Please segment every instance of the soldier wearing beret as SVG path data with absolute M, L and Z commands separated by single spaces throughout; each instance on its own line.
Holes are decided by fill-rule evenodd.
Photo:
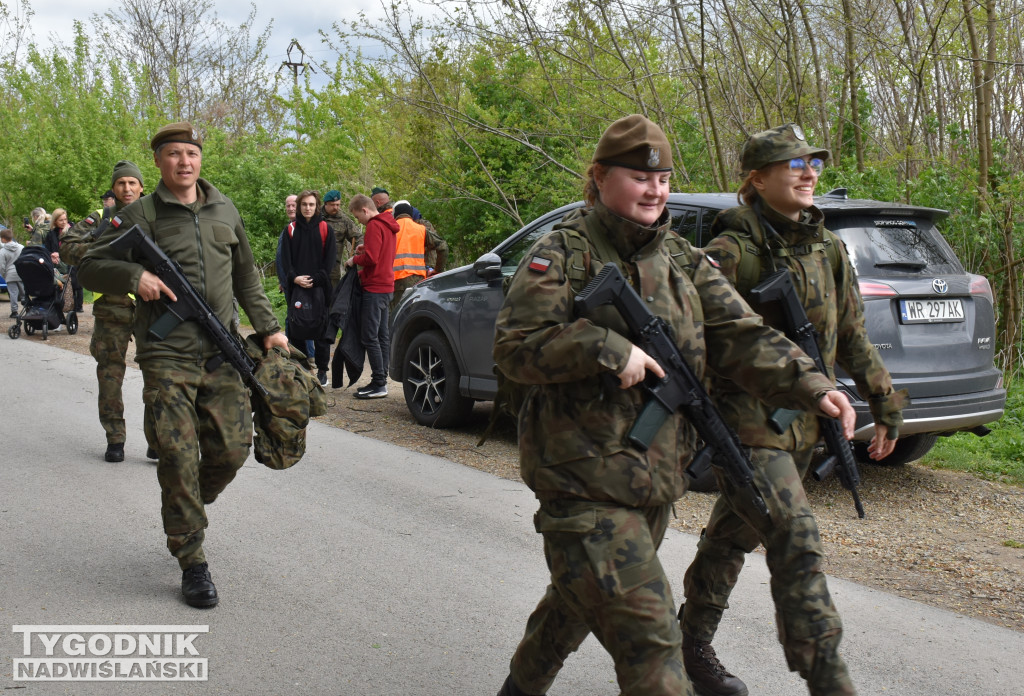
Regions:
M 148 335 L 148 330 L 165 312 L 163 296 L 175 301 L 175 295 L 151 269 L 146 260 L 134 251 L 117 252 L 108 243 L 134 225 L 139 225 L 177 265 L 225 326 L 233 326 L 234 298 L 238 300 L 267 350 L 276 346 L 288 351 L 288 344 L 262 287 L 242 220 L 233 203 L 201 176 L 202 138 L 187 121 L 161 127 L 150 142 L 161 179 L 154 192 L 121 210 L 81 263 L 81 279 L 86 286 L 97 292 L 123 294 L 133 292 L 139 300 L 135 322 L 136 357 L 144 377 L 145 427 L 159 454 L 157 474 L 162 494 L 162 517 L 168 548 L 182 569 L 181 592 L 190 607 L 213 607 L 219 600 L 203 549 L 204 531 L 208 524 L 205 507 L 215 501 L 241 468 L 252 444 L 252 413 L 249 396 L 237 371 L 227 361 L 209 372 L 204 365 L 219 351 L 197 322 L 181 322 L 161 340 Z
M 374 187 L 371 191 L 371 199 L 377 208 L 379 213 L 383 212 L 392 208 L 389 192 L 384 187 Z
M 332 287 L 337 285 L 341 276 L 341 270 L 361 236 L 361 232 L 355 221 L 349 216 L 341 212 L 341 193 L 337 190 L 330 190 L 324 195 L 322 216 L 335 236 L 337 251 L 335 262 L 330 274 L 330 279 Z
M 123 462 L 126 437 L 122 388 L 126 367 L 126 355 L 134 324 L 135 306 L 133 298 L 126 294 L 103 293 L 93 303 L 94 328 L 89 351 L 97 362 L 98 396 L 99 418 L 106 435 L 107 443 L 104 459 L 109 462 Z M 143 180 L 141 171 L 132 161 L 122 160 L 114 164 L 110 192 L 114 194 L 115 206 L 91 213 L 64 235 L 60 249 L 61 260 L 68 264 L 77 266 L 91 246 L 107 228 L 114 214 L 143 195 Z M 156 459 L 155 449 L 147 446 L 147 456 Z
M 646 452 L 635 447 L 626 436 L 647 402 L 641 383 L 649 373 L 663 378 L 664 368 L 632 342 L 626 323 L 611 307 L 599 308 L 592 319 L 577 316 L 573 298 L 606 262 L 614 262 L 653 311 L 671 325 L 676 345 L 699 377 L 705 370 L 730 375 L 751 392 L 777 406 L 811 410 L 842 418 L 845 431 L 852 435 L 854 412 L 846 399 L 797 347 L 760 320 L 705 255 L 671 233 L 667 202 L 672 164 L 671 147 L 662 129 L 641 115 L 616 120 L 602 135 L 586 177 L 584 193 L 588 207 L 572 212 L 528 251 L 512 280 L 497 321 L 494 354 L 497 365 L 508 378 L 530 387 L 519 415 L 520 474 L 540 502 L 533 524 L 542 537 L 551 580 L 515 652 L 500 696 L 546 694 L 565 659 L 592 632 L 614 659 L 620 692 L 625 696 L 694 694 L 682 666 L 682 638 L 669 585 L 657 554 L 676 500 L 686 491 L 685 467 L 694 454 L 697 435 L 683 415 L 676 411 L 656 432 Z M 576 276 L 577 266 L 587 270 L 582 278 Z
M 711 643 L 747 553 L 764 544 L 780 637 L 790 669 L 800 673 L 814 696 L 854 694 L 854 689 L 845 664 L 837 652 L 843 630 L 821 569 L 823 547 L 802 483 L 820 435 L 816 412 L 792 413 L 792 423 L 781 432 L 769 425 L 774 409 L 746 393 L 733 377 L 716 375 L 712 388 L 724 416 L 750 451 L 770 513 L 767 520 L 724 486 L 698 544 L 698 551 L 684 579 L 685 604 L 679 616 L 684 637 L 684 661 L 690 678 L 701 693 L 741 696 L 749 693 L 745 685 L 718 661 Z M 868 449 L 872 458 L 882 459 L 894 450 L 906 392 L 894 393 L 890 376 L 865 332 L 862 300 L 843 241 L 823 227 L 823 213 L 813 205 L 814 190 L 828 152 L 809 144 L 800 126 L 791 123 L 751 135 L 742 151 L 741 164 L 746 175 L 738 195 L 741 206 L 721 212 L 711 230 L 719 235 L 704 249 L 745 298 L 762 277 L 778 268 L 788 268 L 807 314 L 816 331 L 820 351 L 833 383 L 836 360 L 855 381 L 860 394 L 870 402 L 876 430 Z M 765 307 L 764 323 L 785 330 L 783 318 Z M 753 268 L 753 277 L 745 277 L 744 268 Z

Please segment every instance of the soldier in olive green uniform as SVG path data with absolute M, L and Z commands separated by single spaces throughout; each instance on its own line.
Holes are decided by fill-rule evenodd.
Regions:
M 761 543 L 765 546 L 780 637 L 790 670 L 799 672 L 815 696 L 854 694 L 847 669 L 837 650 L 842 631 L 840 618 L 830 597 L 821 568 L 824 548 L 802 484 L 820 435 L 816 412 L 799 413 L 781 435 L 768 425 L 774 408 L 747 394 L 733 377 L 717 377 L 711 389 L 722 413 L 750 451 L 770 513 L 770 520 L 760 515 L 719 481 L 723 493 L 716 503 L 685 577 L 685 604 L 680 614 L 684 643 L 684 662 L 698 693 L 738 696 L 748 694 L 745 685 L 720 665 L 710 644 L 747 555 Z M 712 229 L 719 234 L 704 251 L 720 263 L 722 272 L 745 297 L 763 274 L 788 267 L 809 319 L 817 331 L 819 349 L 832 381 L 835 360 L 852 376 L 862 397 L 869 400 L 876 427 L 870 450 L 876 459 L 891 454 L 898 432 L 905 392 L 894 393 L 888 371 L 867 336 L 856 278 L 842 241 L 823 227 L 823 215 L 813 204 L 814 187 L 828 152 L 808 145 L 799 126 L 789 124 L 753 135 L 744 147 L 741 166 L 748 175 L 739 193 L 745 205 L 721 212 Z M 786 326 L 777 308 L 763 307 L 765 324 L 784 330 Z
M 335 235 L 337 250 L 336 260 L 329 276 L 332 288 L 339 282 L 344 264 L 361 237 L 362 233 L 355 221 L 349 216 L 341 211 L 340 192 L 336 190 L 330 190 L 324 195 L 322 216 Z
M 542 534 L 552 583 L 529 620 L 501 695 L 546 694 L 565 659 L 592 631 L 614 660 L 621 694 L 628 696 L 693 695 L 682 666 L 682 641 L 669 584 L 656 553 L 669 521 L 673 504 L 685 491 L 684 469 L 696 447 L 696 434 L 680 411 L 666 420 L 645 452 L 632 445 L 626 436 L 647 401 L 640 383 L 649 372 L 664 377 L 661 366 L 632 342 L 625 322 L 610 305 L 597 309 L 593 318 L 581 318 L 574 312 L 574 297 L 607 261 L 615 261 L 652 310 L 671 325 L 677 346 L 699 377 L 707 368 L 728 374 L 774 406 L 816 410 L 843 417 L 845 430 L 852 432 L 854 413 L 847 400 L 796 346 L 762 323 L 707 257 L 670 233 L 666 206 L 672 162 L 670 145 L 659 126 L 635 114 L 615 122 L 603 133 L 587 177 L 586 195 L 590 208 L 572 213 L 528 251 L 514 277 L 497 320 L 494 354 L 498 366 L 509 379 L 531 386 L 519 415 L 521 475 L 540 501 L 534 527 Z
M 89 351 L 97 362 L 98 398 L 99 419 L 106 435 L 107 447 L 104 457 L 107 462 L 123 462 L 126 434 L 122 388 L 126 367 L 126 355 L 134 324 L 135 302 L 129 295 L 115 294 L 101 294 L 93 304 L 94 328 Z M 132 162 L 123 159 L 114 166 L 111 187 L 120 191 L 120 197 L 115 197 L 116 207 L 92 213 L 64 234 L 60 248 L 61 261 L 70 265 L 78 266 L 90 246 L 106 229 L 113 214 L 143 195 L 142 171 Z M 147 447 L 147 457 L 156 458 L 153 447 Z
M 159 453 L 157 472 L 162 492 L 162 516 L 168 547 L 182 569 L 182 595 L 190 606 L 207 607 L 217 604 L 218 597 L 202 547 L 207 520 L 205 507 L 216 499 L 243 465 L 252 443 L 252 411 L 249 396 L 237 371 L 226 361 L 210 372 L 204 366 L 220 351 L 196 321 L 184 321 L 159 340 L 146 333 L 165 312 L 162 296 L 177 299 L 140 254 L 133 251 L 117 252 L 108 243 L 137 223 L 178 266 L 224 325 L 231 328 L 235 297 L 248 315 L 266 350 L 276 346 L 288 351 L 288 344 L 264 293 L 241 218 L 233 203 L 199 175 L 202 161 L 201 138 L 189 123 L 175 123 L 158 130 L 151 143 L 162 180 L 153 193 L 122 209 L 80 263 L 81 282 L 96 292 L 135 293 L 139 301 L 135 323 L 136 359 L 142 369 L 144 381 L 145 426 Z

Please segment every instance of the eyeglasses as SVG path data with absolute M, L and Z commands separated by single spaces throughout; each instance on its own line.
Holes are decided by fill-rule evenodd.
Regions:
M 809 161 L 802 158 L 794 158 L 789 160 L 788 165 L 789 170 L 795 174 L 801 174 L 807 166 L 818 176 L 823 172 L 824 162 L 821 158 L 811 158 Z

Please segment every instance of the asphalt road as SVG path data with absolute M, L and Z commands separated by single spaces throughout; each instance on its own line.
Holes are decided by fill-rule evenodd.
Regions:
M 205 547 L 222 603 L 210 611 L 188 608 L 180 599 L 180 572 L 163 544 L 155 468 L 144 459 L 140 373 L 130 369 L 125 389 L 129 434 L 124 464 L 103 462 L 104 437 L 96 419 L 94 364 L 89 357 L 55 349 L 35 338 L 1 339 L 0 623 L 5 624 L 0 688 L 21 694 L 220 694 L 461 695 L 497 693 L 527 617 L 547 584 L 540 539 L 532 530 L 533 497 L 523 485 L 337 429 L 312 424 L 306 457 L 292 470 L 272 471 L 250 460 L 209 512 L 211 522 Z M 843 650 L 861 695 L 1020 695 L 1024 635 L 837 579 L 829 583 L 846 625 Z M 209 626 L 193 643 L 200 657 L 207 660 L 207 682 L 15 682 L 12 660 L 46 656 L 36 641 L 26 656 L 18 625 Z M 807 693 L 799 677 L 788 672 L 776 637 L 763 557 L 751 556 L 715 644 L 726 664 L 760 696 Z M 611 661 L 592 637 L 570 658 L 550 694 L 617 694 Z M 693 552 L 696 538 L 670 529 L 661 556 L 677 589 Z

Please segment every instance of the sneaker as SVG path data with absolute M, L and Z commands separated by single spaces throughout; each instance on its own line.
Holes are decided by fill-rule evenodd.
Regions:
M 15 319 L 18 317 L 18 313 L 16 312 L 11 312 L 10 317 L 11 319 Z
M 202 608 L 215 606 L 219 600 L 216 589 L 208 569 L 208 563 L 204 562 L 183 571 L 181 591 L 186 603 L 191 607 Z
M 325 387 L 328 386 L 327 375 L 326 370 L 318 370 L 317 374 L 317 378 L 321 386 Z
M 387 385 L 381 385 L 377 386 L 373 385 L 368 385 L 368 386 L 356 391 L 355 398 L 360 399 L 365 399 L 382 398 L 388 396 Z
M 748 688 L 739 678 L 729 672 L 719 660 L 710 642 L 695 640 L 684 633 L 682 651 L 685 670 L 697 694 L 701 696 L 748 696 Z
M 112 443 L 107 446 L 104 456 L 104 459 L 108 462 L 115 463 L 124 461 L 124 443 Z

